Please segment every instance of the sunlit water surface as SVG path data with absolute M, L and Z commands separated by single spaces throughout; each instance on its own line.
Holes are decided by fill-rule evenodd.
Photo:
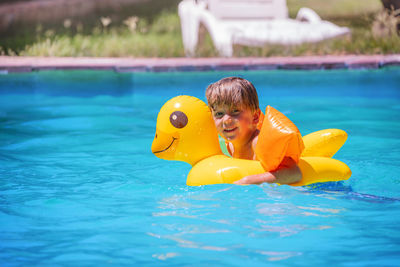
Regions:
M 59 71 L 0 75 L 0 266 L 105 266 L 110 265 L 143 266 L 262 266 L 399 266 L 400 260 L 400 68 L 389 68 L 378 70 L 310 71 L 146 73 L 125 73 L 77 71 Z M 204 99 L 204 90 L 208 84 L 228 75 L 239 75 L 252 81 L 258 90 L 261 106 L 272 105 L 294 121 L 303 135 L 326 128 L 341 128 L 349 133 L 348 141 L 335 156 L 349 165 L 354 174 L 348 181 L 307 187 L 297 187 L 269 185 L 255 186 L 220 185 L 189 187 L 184 182 L 191 167 L 186 163 L 161 160 L 151 153 L 150 148 L 155 131 L 157 113 L 164 102 L 176 95 L 187 94 Z

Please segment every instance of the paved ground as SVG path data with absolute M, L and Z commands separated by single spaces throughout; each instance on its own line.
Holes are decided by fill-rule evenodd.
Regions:
M 0 56 L 0 71 L 4 73 L 13 72 L 25 72 L 45 70 L 89 69 L 100 70 L 111 70 L 120 72 L 173 71 L 201 71 L 224 70 L 258 70 L 281 69 L 344 69 L 367 68 L 378 68 L 390 66 L 400 66 L 400 54 L 394 55 L 366 55 L 358 56 L 354 55 L 338 56 L 319 56 L 297 57 L 244 58 L 57 58 L 35 57 L 16 57 Z

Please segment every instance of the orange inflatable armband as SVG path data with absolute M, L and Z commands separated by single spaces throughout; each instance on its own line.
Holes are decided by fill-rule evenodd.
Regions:
M 304 147 L 303 141 L 300 132 L 293 122 L 288 119 L 285 115 L 270 106 L 267 106 L 264 119 L 259 134 L 255 152 L 258 160 L 259 160 L 266 171 L 273 171 L 277 169 L 285 157 L 290 157 L 297 163 L 298 163 Z

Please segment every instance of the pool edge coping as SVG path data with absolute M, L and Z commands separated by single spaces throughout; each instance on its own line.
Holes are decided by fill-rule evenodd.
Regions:
M 212 58 L 186 58 L 182 57 L 174 58 L 123 58 L 101 57 L 26 57 L 0 56 L 0 73 L 27 72 L 49 70 L 110 70 L 118 72 L 162 72 L 185 71 L 218 71 L 251 70 L 320 70 L 343 69 L 376 69 L 391 66 L 400 66 L 400 54 L 392 54 L 390 55 L 346 55 L 312 56 L 290 57 L 273 57 L 263 58 L 252 57 L 224 58 L 220 57 Z

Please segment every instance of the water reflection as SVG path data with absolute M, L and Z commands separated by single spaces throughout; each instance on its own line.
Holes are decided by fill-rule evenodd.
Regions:
M 287 259 L 293 257 L 297 256 L 301 256 L 303 254 L 300 252 L 295 252 L 285 251 L 281 252 L 273 251 L 257 251 L 257 253 L 267 256 L 268 261 L 278 261 Z

